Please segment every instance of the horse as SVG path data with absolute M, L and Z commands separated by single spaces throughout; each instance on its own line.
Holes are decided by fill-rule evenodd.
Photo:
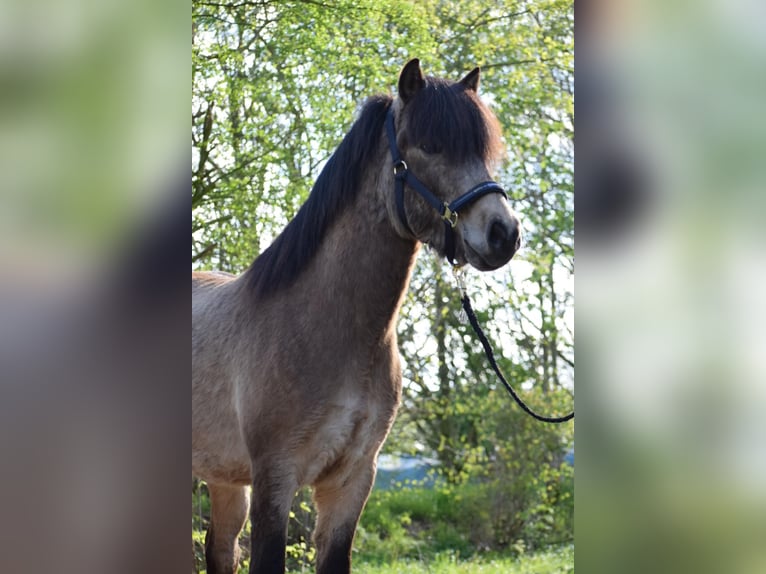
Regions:
M 284 573 L 287 524 L 292 500 L 300 487 L 311 486 L 317 518 L 313 536 L 317 574 L 343 574 L 351 572 L 351 549 L 357 524 L 374 482 L 377 456 L 394 421 L 403 390 L 396 330 L 397 319 L 419 248 L 425 243 L 456 265 L 469 264 L 479 270 L 495 270 L 508 262 L 520 246 L 520 224 L 503 191 L 489 176 L 504 152 L 498 120 L 478 96 L 480 71 L 477 67 L 458 82 L 424 75 L 416 58 L 405 64 L 398 77 L 397 96 L 377 95 L 366 99 L 354 123 L 320 173 L 305 203 L 272 244 L 239 276 L 215 272 L 192 272 L 192 474 L 208 483 L 212 514 L 204 546 L 209 574 L 235 573 L 239 558 L 238 536 L 249 513 L 252 526 L 250 574 Z

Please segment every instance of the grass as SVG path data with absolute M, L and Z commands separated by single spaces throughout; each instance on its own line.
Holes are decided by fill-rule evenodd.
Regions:
M 566 545 L 557 548 L 532 554 L 526 554 L 516 558 L 496 555 L 478 557 L 462 560 L 454 553 L 444 553 L 436 555 L 432 560 L 401 560 L 388 564 L 369 563 L 356 559 L 353 565 L 353 574 L 574 574 L 574 545 Z M 314 572 L 313 565 L 297 570 L 288 570 L 288 574 L 310 574 Z M 248 570 L 245 564 L 238 569 L 241 574 L 245 574 Z
M 439 554 L 431 560 L 401 560 L 388 564 L 378 564 L 355 560 L 353 566 L 353 574 L 574 574 L 574 545 L 569 545 L 550 550 L 526 555 L 516 558 L 511 557 L 491 556 L 462 560 L 454 553 Z M 301 570 L 287 570 L 294 573 L 310 574 L 314 572 L 314 567 L 307 567 Z M 247 569 L 242 567 L 239 573 L 246 573 Z
M 430 561 L 416 561 L 404 560 L 384 565 L 366 563 L 355 561 L 353 570 L 355 574 L 544 574 L 574 574 L 574 547 L 570 545 L 552 550 L 522 556 L 518 558 L 504 557 L 486 557 L 461 560 L 453 554 L 440 554 Z

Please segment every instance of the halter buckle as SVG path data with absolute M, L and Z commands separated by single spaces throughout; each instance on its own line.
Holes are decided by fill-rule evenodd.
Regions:
M 442 215 L 442 219 L 444 219 L 453 229 L 456 227 L 458 220 L 458 215 L 459 215 L 457 211 L 452 211 L 447 203 L 445 201 L 444 206 L 444 211 Z
M 404 160 L 400 160 L 395 162 L 393 166 L 393 172 L 396 177 L 400 177 L 404 175 L 408 170 L 408 166 Z

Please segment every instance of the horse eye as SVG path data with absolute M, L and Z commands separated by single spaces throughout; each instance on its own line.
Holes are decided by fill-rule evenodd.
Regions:
M 437 144 L 428 144 L 424 143 L 419 146 L 422 151 L 427 154 L 436 154 L 440 153 L 441 149 Z

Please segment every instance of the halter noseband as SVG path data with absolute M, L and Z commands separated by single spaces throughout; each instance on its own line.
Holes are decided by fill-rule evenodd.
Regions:
M 454 229 L 457 224 L 460 211 L 485 195 L 492 193 L 499 193 L 507 199 L 507 194 L 500 185 L 493 181 L 488 181 L 480 183 L 449 203 L 442 201 L 427 189 L 425 185 L 410 172 L 406 162 L 402 159 L 397 146 L 393 110 L 389 107 L 386 120 L 386 129 L 395 177 L 395 196 L 398 217 L 407 231 L 415 236 L 407 221 L 404 203 L 404 194 L 405 184 L 417 192 L 438 212 L 445 225 L 445 251 L 448 261 L 455 266 L 455 248 Z

